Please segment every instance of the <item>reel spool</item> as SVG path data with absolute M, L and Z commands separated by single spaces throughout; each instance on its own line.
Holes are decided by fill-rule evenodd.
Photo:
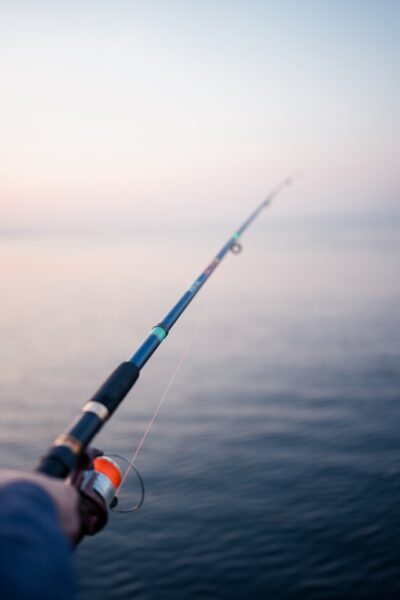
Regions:
M 116 496 L 116 492 L 122 481 L 122 473 L 117 463 L 112 459 L 106 456 L 100 456 L 93 460 L 93 488 L 103 499 L 108 507 L 115 505 Z
M 81 498 L 80 505 L 80 513 L 82 526 L 80 539 L 85 535 L 94 535 L 104 527 L 108 520 L 109 512 L 126 513 L 137 511 L 143 503 L 145 495 L 145 490 L 142 478 L 137 468 L 124 457 L 118 454 L 104 455 L 98 449 L 90 449 L 87 455 L 87 467 L 79 473 L 75 483 L 80 493 Z M 118 504 L 117 492 L 119 492 L 123 478 L 121 470 L 117 462 L 111 456 L 116 457 L 126 462 L 136 475 L 140 488 L 141 493 L 140 498 L 136 505 L 116 508 Z
M 89 468 L 83 472 L 79 489 L 81 496 L 80 510 L 81 514 L 82 530 L 82 535 L 93 535 L 102 529 L 107 522 L 109 509 L 117 504 L 116 493 L 118 488 L 122 480 L 122 473 L 117 463 L 112 459 L 106 456 L 98 454 L 90 461 Z

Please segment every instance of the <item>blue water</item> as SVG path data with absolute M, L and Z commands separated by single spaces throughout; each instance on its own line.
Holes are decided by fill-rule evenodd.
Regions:
M 400 229 L 396 223 L 351 221 L 281 222 L 272 215 L 261 219 L 243 239 L 244 253 L 226 259 L 141 375 L 137 386 L 95 443 L 104 450 L 132 454 L 194 329 L 201 323 L 197 337 L 136 463 L 146 483 L 146 501 L 139 513 L 112 516 L 102 534 L 83 542 L 75 555 L 81 599 L 292 599 L 392 599 L 400 597 L 400 275 L 399 271 Z M 125 232 L 120 235 L 3 237 L 0 242 L 0 257 L 4 287 L 0 301 L 0 331 L 4 342 L 1 352 L 0 389 L 3 417 L 0 428 L 2 465 L 31 469 L 52 438 L 60 432 L 111 369 L 129 354 L 205 266 L 230 232 L 218 227 L 207 231 L 195 230 L 188 236 L 177 228 L 172 237 L 160 232 Z M 128 491 L 135 498 L 138 490 L 132 477 Z

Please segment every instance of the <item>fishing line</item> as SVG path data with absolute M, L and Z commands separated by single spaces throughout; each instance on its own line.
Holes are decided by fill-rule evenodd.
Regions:
M 131 470 L 134 470 L 138 478 L 142 491 L 142 497 L 136 507 L 129 509 L 114 509 L 115 512 L 130 512 L 139 508 L 143 504 L 144 498 L 144 484 L 139 472 L 135 466 L 135 463 L 138 456 L 161 408 L 166 399 L 175 380 L 189 353 L 202 323 L 202 318 L 197 324 L 190 337 L 170 378 L 153 415 L 130 461 L 123 457 L 126 462 L 128 462 L 128 466 L 122 478 L 117 494 L 120 492 Z

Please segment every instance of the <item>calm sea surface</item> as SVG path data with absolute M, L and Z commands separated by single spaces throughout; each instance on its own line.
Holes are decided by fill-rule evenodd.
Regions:
M 266 215 L 243 237 L 243 254 L 228 256 L 146 368 L 134 390 L 95 442 L 102 449 L 131 456 L 192 333 L 200 323 L 195 342 L 136 462 L 146 483 L 146 502 L 138 514 L 112 515 L 108 527 L 95 538 L 86 540 L 75 553 L 81 599 L 187 600 L 192 599 L 399 599 L 400 593 L 400 227 L 395 223 L 328 222 L 279 223 Z M 0 326 L 1 465 L 32 469 L 52 438 L 60 432 L 111 370 L 130 354 L 202 270 L 229 235 L 229 228 L 206 231 L 145 233 L 133 232 L 106 236 L 4 236 L 0 238 L 1 295 Z M 127 489 L 134 503 L 138 491 L 133 477 Z

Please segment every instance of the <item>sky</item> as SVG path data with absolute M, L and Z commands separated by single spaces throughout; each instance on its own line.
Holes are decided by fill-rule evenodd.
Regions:
M 396 0 L 285 0 L 277 1 L 235 0 L 156 0 L 0 1 L 0 231 L 68 227 L 115 227 L 154 223 L 222 222 L 227 214 L 243 217 L 277 182 L 291 172 L 301 170 L 303 177 L 279 206 L 280 216 L 353 214 L 373 217 L 399 212 L 400 90 L 398 65 L 400 54 L 400 3 Z

